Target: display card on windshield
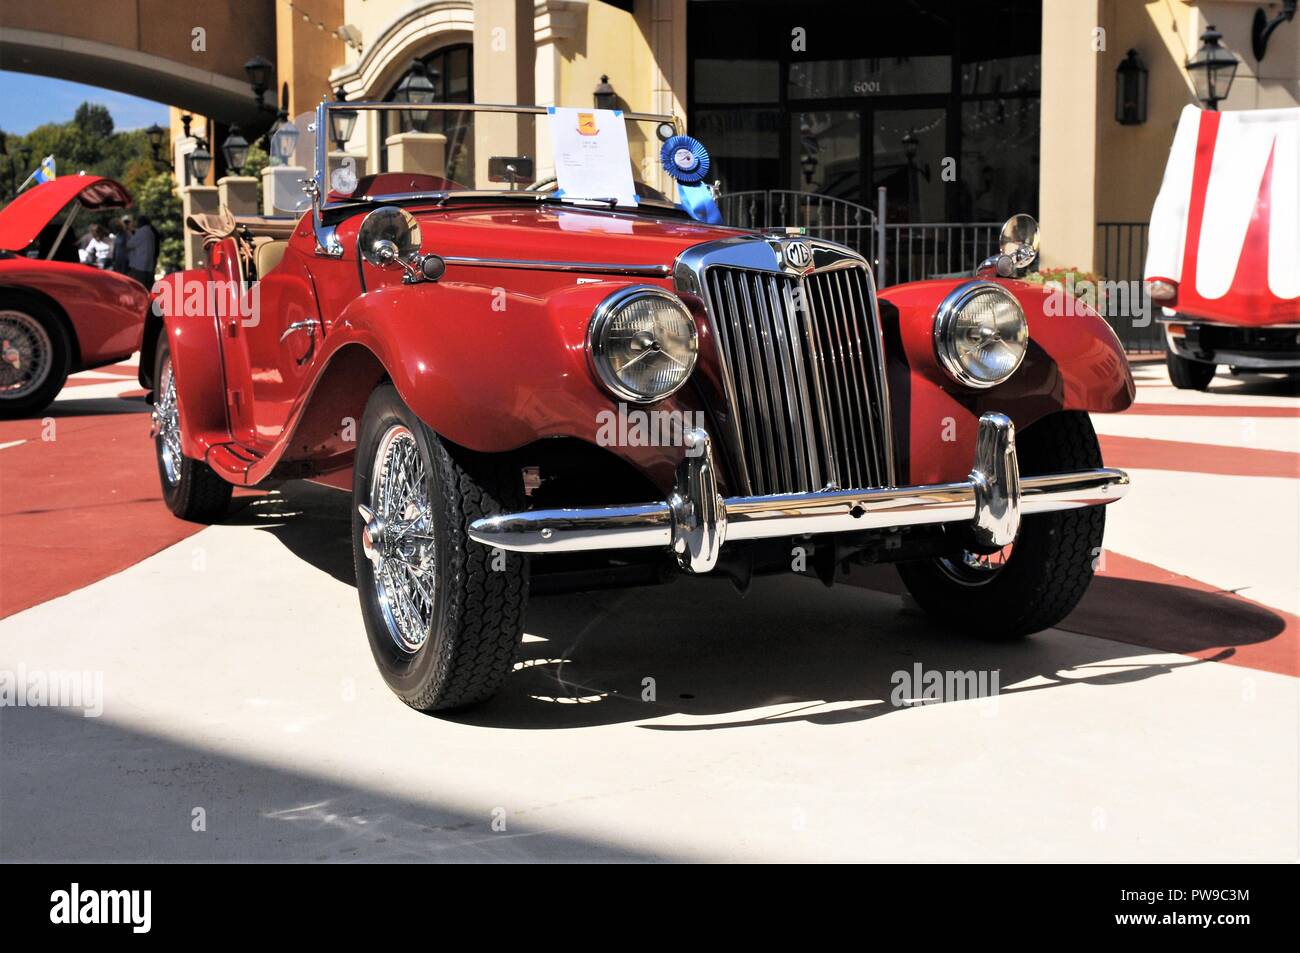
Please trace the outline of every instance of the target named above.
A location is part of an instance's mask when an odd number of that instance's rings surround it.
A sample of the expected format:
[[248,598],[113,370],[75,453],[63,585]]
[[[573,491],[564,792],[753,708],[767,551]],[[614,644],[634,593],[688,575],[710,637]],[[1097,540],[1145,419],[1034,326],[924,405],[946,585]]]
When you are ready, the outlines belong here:
[[621,110],[586,109],[550,107],[548,111],[554,154],[554,165],[557,182],[557,195],[573,200],[615,201],[618,205],[633,206],[637,204],[624,116]]

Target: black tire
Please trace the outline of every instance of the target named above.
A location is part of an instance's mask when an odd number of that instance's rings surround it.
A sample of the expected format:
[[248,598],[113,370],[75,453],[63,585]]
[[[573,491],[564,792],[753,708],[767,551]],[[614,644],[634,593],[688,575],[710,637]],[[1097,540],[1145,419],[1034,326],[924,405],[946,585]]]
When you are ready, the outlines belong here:
[[[73,344],[68,328],[62,319],[38,299],[25,294],[9,293],[0,298],[0,322],[14,322],[15,329],[26,341],[10,350],[9,340],[0,329],[0,356],[7,362],[0,365],[0,419],[11,419],[33,415],[45,409],[63,388],[72,367]],[[8,375],[14,373],[8,359],[21,360],[20,351],[26,353],[32,344],[43,351],[48,341],[48,360],[39,374],[40,380],[31,387],[23,387],[21,396],[6,396]]]
[[[180,452],[178,444],[168,449],[165,432],[160,426],[154,438],[155,451],[164,501],[173,514],[188,521],[207,524],[218,522],[226,515],[234,486],[224,480],[204,462],[185,457]],[[160,410],[164,408],[169,397],[166,391],[171,376],[169,344],[165,335],[160,336],[156,350],[153,379],[156,385],[154,396],[156,427]],[[174,387],[169,399],[175,400]]]
[[1166,351],[1166,361],[1169,377],[1175,388],[1203,391],[1207,389],[1214,378],[1217,369],[1217,365],[1184,358],[1170,351]]
[[[469,539],[467,525],[481,517],[524,508],[521,472],[492,457],[473,453],[444,442],[407,407],[391,385],[382,385],[371,394],[362,420],[354,470],[352,534],[356,580],[364,621],[373,655],[386,683],[404,703],[422,712],[445,711],[479,703],[493,696],[512,669],[522,632],[528,588],[527,561],[519,554],[494,550]],[[427,624],[402,627],[385,614],[385,605],[402,599],[380,600],[380,588],[388,585],[365,551],[363,508],[384,509],[374,489],[376,471],[384,472],[379,456],[400,439],[409,453],[412,439],[424,474],[427,505],[405,513],[421,512],[415,532],[432,542],[432,566],[427,569],[433,585]],[[423,553],[413,553],[404,561],[428,565]],[[402,632],[412,635],[404,645]]]
[[[963,578],[960,564],[935,558],[899,564],[898,569],[904,583],[922,609],[949,627],[992,640],[1012,640],[1052,627],[1064,619],[1081,600],[1093,576],[1095,561],[1100,557],[1105,521],[1105,506],[1095,506],[1025,517],[1005,563],[979,580],[979,570]],[[1102,466],[1099,444],[1087,414],[1079,412],[1059,412],[1035,423],[1016,441],[1021,474],[1032,475],[1096,468]]]

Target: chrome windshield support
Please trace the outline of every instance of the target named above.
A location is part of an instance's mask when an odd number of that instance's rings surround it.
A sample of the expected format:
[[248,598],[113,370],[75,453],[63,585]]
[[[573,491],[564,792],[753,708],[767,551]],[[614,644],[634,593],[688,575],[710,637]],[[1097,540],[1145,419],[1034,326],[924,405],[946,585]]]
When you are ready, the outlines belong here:
[[1124,471],[1106,468],[1026,477],[1018,473],[1013,425],[1003,414],[985,414],[980,418],[975,461],[967,481],[892,488],[835,490],[806,493],[720,498],[708,435],[701,430],[690,431],[687,457],[679,468],[669,501],[629,506],[530,511],[485,518],[470,524],[469,535],[479,543],[508,550],[533,553],[656,547],[671,548],[683,570],[705,573],[715,566],[723,542],[898,528],[937,523],[970,522],[980,542],[998,547],[1014,540],[1021,516],[1111,503],[1126,494],[1130,479]]

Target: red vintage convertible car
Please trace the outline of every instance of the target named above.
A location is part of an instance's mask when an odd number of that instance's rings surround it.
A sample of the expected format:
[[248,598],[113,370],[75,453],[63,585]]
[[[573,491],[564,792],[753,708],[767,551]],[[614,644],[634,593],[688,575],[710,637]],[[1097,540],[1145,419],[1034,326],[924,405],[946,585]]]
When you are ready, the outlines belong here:
[[[1003,249],[970,279],[920,281],[877,293],[867,261],[849,248],[797,234],[764,234],[697,222],[649,183],[636,183],[637,205],[562,195],[519,146],[541,108],[457,106],[428,108],[448,137],[444,168],[329,179],[324,137],[317,143],[311,209],[297,221],[207,220],[208,267],[172,277],[158,299],[172,304],[147,332],[141,372],[154,394],[157,461],[168,506],[183,519],[220,520],[234,486],[305,477],[351,489],[355,576],[370,647],[386,681],[405,703],[422,710],[451,709],[491,697],[512,668],[530,583],[644,581],[679,572],[723,572],[743,588],[753,573],[794,570],[831,582],[849,562],[895,562],[919,604],[943,622],[992,637],[1017,637],[1058,623],[1083,596],[1102,545],[1105,505],[1125,493],[1127,475],[1104,467],[1088,412],[1124,410],[1135,394],[1120,343],[1096,314],[1057,320],[1044,314],[1045,290],[1014,278],[1037,257],[1037,225],[1023,215],[1007,223]],[[633,164],[675,133],[670,116],[625,114]],[[181,314],[178,304],[204,283],[222,289],[206,312]],[[391,103],[321,104],[313,128],[328,129],[333,111],[405,108]]]
[[138,351],[148,305],[147,291],[130,277],[79,263],[72,226],[82,211],[94,212],[130,207],[132,195],[116,181],[98,176],[72,175],[59,177],[23,192],[0,212],[0,418],[38,413],[56,397],[70,373],[112,363]]

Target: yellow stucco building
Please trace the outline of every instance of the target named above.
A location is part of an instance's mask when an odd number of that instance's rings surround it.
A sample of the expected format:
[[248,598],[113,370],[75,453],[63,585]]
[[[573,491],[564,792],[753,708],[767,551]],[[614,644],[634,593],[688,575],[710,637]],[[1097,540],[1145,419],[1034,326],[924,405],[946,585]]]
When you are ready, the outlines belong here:
[[[178,153],[193,147],[180,128],[183,113],[208,137],[214,161],[208,184],[227,174],[218,148],[232,121],[257,134],[274,120],[273,112],[257,110],[241,65],[255,55],[273,64],[265,99],[299,117],[336,90],[351,100],[391,99],[414,70],[431,78],[438,101],[590,105],[603,77],[626,110],[672,114],[711,148],[728,215],[742,224],[806,224],[797,205],[814,195],[819,215],[845,215],[843,238],[871,228],[877,212],[893,231],[871,232],[899,262],[902,240],[931,240],[921,225],[992,222],[1028,210],[1042,221],[1044,265],[1067,265],[1129,278],[1141,250],[1141,232],[1108,223],[1145,223],[1155,196],[1178,114],[1196,95],[1184,64],[1211,23],[1241,62],[1223,110],[1300,104],[1300,17],[1275,29],[1262,60],[1251,51],[1256,10],[1273,19],[1286,8],[1282,0],[863,0],[852,2],[741,0],[212,0],[182,17],[168,0],[121,0],[119,17],[77,17],[74,3],[54,0],[40,5],[5,4],[0,10],[0,56],[6,68],[61,76],[170,101]],[[372,171],[387,168],[391,117],[365,112],[343,150]],[[932,246],[891,278],[938,271],[973,253],[981,232],[935,232]],[[1131,50],[1146,73],[1145,121],[1124,125],[1116,119],[1117,71]],[[196,27],[206,34],[202,51],[192,42]]]

